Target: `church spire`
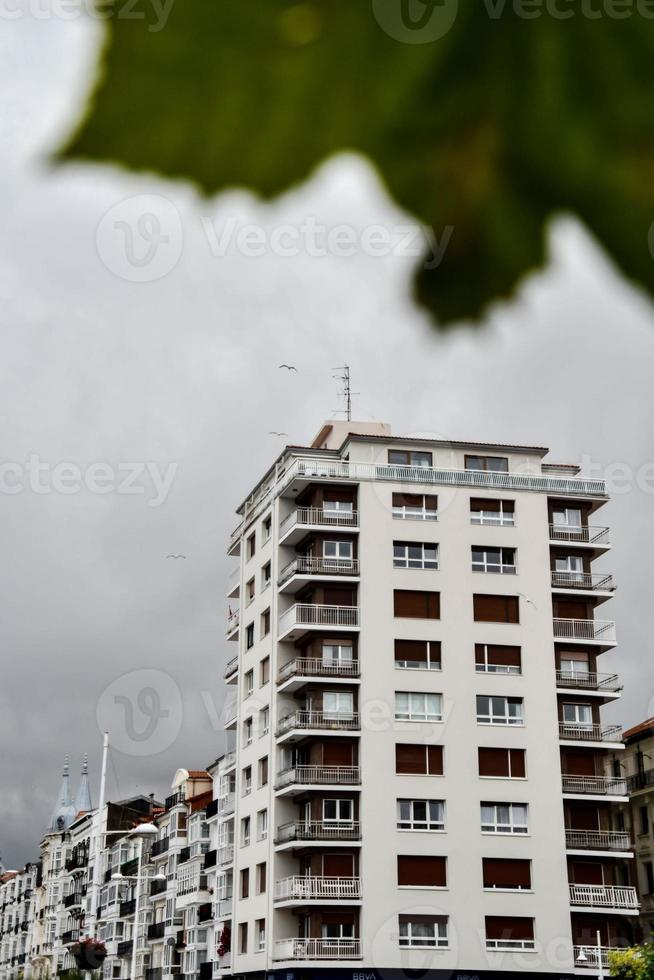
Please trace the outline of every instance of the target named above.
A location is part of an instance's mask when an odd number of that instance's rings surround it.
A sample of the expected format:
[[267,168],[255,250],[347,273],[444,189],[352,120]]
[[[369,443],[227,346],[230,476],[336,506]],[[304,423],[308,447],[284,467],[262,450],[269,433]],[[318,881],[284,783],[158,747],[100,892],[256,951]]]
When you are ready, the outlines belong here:
[[76,814],[75,807],[71,798],[69,779],[69,756],[66,755],[61,782],[56,802],[48,828],[50,832],[63,832],[68,828],[74,819]]
[[75,813],[88,812],[92,810],[92,806],[88,775],[88,755],[84,754],[80,781],[75,798]]

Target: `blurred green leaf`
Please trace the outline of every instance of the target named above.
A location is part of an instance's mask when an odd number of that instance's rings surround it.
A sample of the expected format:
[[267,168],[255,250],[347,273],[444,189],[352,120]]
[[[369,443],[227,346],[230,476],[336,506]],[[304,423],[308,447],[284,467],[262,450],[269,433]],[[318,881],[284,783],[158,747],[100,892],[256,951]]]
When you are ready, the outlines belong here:
[[[629,8],[603,0],[559,0],[557,9],[572,12],[570,19],[555,18],[543,7],[539,16],[524,18],[505,0],[385,0],[173,0],[166,20],[163,0],[118,0],[112,5],[103,64],[85,121],[62,153],[68,157],[108,160],[197,182],[208,194],[241,185],[269,197],[306,178],[321,161],[342,149],[362,152],[375,163],[395,200],[447,244],[442,263],[426,262],[416,272],[416,296],[443,322],[480,315],[491,300],[509,296],[523,275],[544,261],[544,225],[552,214],[566,210],[578,214],[630,279],[654,288],[654,99],[654,21],[642,16],[643,3]],[[607,14],[616,7],[631,13],[621,20]],[[581,10],[600,11],[600,17],[585,17]],[[434,28],[443,35],[429,43]],[[533,15],[532,1],[523,7]]]

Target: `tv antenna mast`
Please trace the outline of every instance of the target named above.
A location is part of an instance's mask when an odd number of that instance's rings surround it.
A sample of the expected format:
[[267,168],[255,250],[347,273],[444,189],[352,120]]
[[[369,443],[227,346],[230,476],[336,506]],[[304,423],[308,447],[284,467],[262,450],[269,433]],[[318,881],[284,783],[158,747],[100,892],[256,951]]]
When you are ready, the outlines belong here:
[[342,385],[342,390],[338,393],[344,400],[345,404],[344,408],[336,410],[333,414],[345,414],[347,421],[352,421],[352,396],[360,394],[357,392],[352,392],[351,385],[350,369],[349,365],[345,365],[331,369],[342,373],[332,375],[334,379],[340,381]]

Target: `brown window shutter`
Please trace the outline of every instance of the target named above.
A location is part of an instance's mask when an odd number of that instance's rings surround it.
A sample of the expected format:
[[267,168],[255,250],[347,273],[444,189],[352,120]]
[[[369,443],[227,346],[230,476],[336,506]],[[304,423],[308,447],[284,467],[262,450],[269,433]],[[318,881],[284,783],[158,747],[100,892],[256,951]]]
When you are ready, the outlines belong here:
[[422,495],[415,494],[393,493],[392,498],[392,505],[398,507],[404,506],[415,507],[422,507],[423,503],[423,499]]
[[446,858],[431,856],[404,856],[400,855],[397,859],[398,871],[398,885],[422,887],[444,887],[446,883]]
[[334,741],[330,740],[323,744],[323,752],[322,759],[324,765],[349,766],[353,766],[353,748],[351,743]]
[[396,639],[394,644],[395,654],[395,661],[413,661],[427,664],[427,654],[428,650],[427,641],[403,640]]
[[412,923],[416,923],[428,925],[437,924],[447,924],[448,920],[448,915],[438,915],[404,914],[399,914],[399,924]]
[[[486,651],[483,644],[475,644],[475,655],[476,663],[481,664],[488,662],[489,665],[496,666],[506,666],[521,667],[521,648],[517,646],[499,645],[486,645]],[[486,653],[486,659],[483,658]]]
[[510,775],[514,778],[525,778],[526,774],[525,757],[525,749],[509,749]]
[[473,595],[474,619],[479,622],[496,622],[519,623],[519,600],[517,596],[510,596],[479,594]]
[[483,858],[483,884],[485,888],[531,888],[531,878],[530,861],[521,859],[507,859]]
[[404,744],[396,744],[396,773],[401,774],[426,774],[427,770],[427,760],[424,746],[420,745]]
[[596,756],[593,750],[583,751],[568,750],[566,749],[562,751],[562,769],[566,775],[579,776],[596,776]]
[[479,773],[480,776],[502,777],[509,777],[509,750],[500,748],[478,747]]
[[500,501],[496,499],[476,498],[471,498],[470,503],[470,510],[475,511],[500,512]]
[[394,590],[394,615],[398,617],[438,619],[440,615],[440,593],[434,592],[403,590]]
[[487,939],[500,940],[533,940],[534,936],[533,919],[525,917],[511,917],[485,916],[485,930]]
[[433,775],[443,775],[443,746],[428,745],[427,748],[428,774]]
[[323,858],[323,874],[328,877],[353,877],[354,873],[354,858],[352,854],[342,854],[326,853]]
[[320,913],[320,918],[321,924],[345,924],[349,925],[355,923],[356,919],[355,913],[346,911],[328,912],[324,912]]

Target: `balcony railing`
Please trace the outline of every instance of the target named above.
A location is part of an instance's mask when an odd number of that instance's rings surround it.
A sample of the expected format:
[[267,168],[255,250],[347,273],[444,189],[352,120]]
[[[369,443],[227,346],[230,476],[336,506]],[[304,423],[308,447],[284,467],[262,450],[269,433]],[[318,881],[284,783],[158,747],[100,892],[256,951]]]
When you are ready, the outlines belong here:
[[136,908],[136,899],[134,898],[121,902],[119,908],[119,914],[121,918],[124,918],[135,914]]
[[296,626],[355,628],[359,626],[359,609],[355,606],[337,606],[314,604],[295,604],[281,615],[279,619],[279,636]]
[[615,623],[610,621],[587,619],[578,620],[578,619],[558,618],[553,620],[554,637],[563,639],[589,641],[600,641],[614,643],[616,638]]
[[319,821],[294,821],[282,825],[277,828],[275,843],[282,844],[294,841],[302,842],[317,841],[346,841],[361,840],[360,824],[356,822],[346,823],[327,823]]
[[230,660],[227,664],[224,669],[224,679],[227,679],[233,676],[238,670],[238,665],[239,659],[238,655]]
[[165,932],[165,922],[163,921],[150,924],[147,928],[147,938],[150,940],[164,938]]
[[361,958],[361,941],[357,939],[313,939],[296,938],[279,940],[274,945],[273,960],[348,960]]
[[314,729],[334,731],[360,731],[360,719],[358,713],[343,713],[316,711],[300,710],[280,719],[275,735],[280,736],[294,729]]
[[586,526],[562,525],[550,524],[550,540],[571,543],[606,545],[610,545],[609,532],[609,528],[596,526]]
[[358,877],[293,876],[275,881],[274,897],[275,901],[304,900],[359,900],[361,896],[361,883]]
[[611,952],[618,951],[620,947],[600,947],[592,946],[574,946],[573,949],[575,967],[590,969],[597,969],[600,961],[603,969],[608,970],[609,964],[609,955]]
[[635,887],[621,886],[605,886],[585,884],[570,884],[570,905],[625,910],[637,910],[639,905]]
[[296,574],[308,576],[344,576],[355,577],[359,575],[359,561],[355,559],[338,559],[326,558],[298,557],[287,564],[281,571],[278,578],[278,585],[282,585]]
[[558,670],[556,674],[557,687],[562,687],[596,691],[600,692],[604,691],[612,693],[622,690],[622,685],[617,674],[605,674],[593,672]]
[[160,895],[166,892],[168,887],[168,880],[153,880],[150,884],[150,888],[149,892],[150,896],[155,896]]
[[612,574],[575,572],[571,571],[562,571],[552,570],[551,575],[551,583],[553,587],[571,590],[577,589],[584,591],[614,591],[616,587]]
[[218,798],[218,812],[220,816],[224,817],[234,812],[235,808],[235,794],[232,792]]
[[337,510],[309,507],[299,507],[285,518],[280,525],[279,534],[281,538],[296,525],[323,527],[358,527],[358,511]]
[[593,776],[562,774],[562,793],[579,794],[622,796],[627,796],[627,781],[622,778],[611,778],[600,776]]
[[234,855],[234,847],[233,842],[220,847],[217,852],[217,861],[219,865],[227,865],[233,863]]
[[284,770],[278,773],[277,777],[276,788],[280,789],[286,786],[294,784],[311,785],[358,785],[361,781],[361,775],[359,766],[335,766],[301,765]]
[[162,854],[166,853],[169,848],[169,836],[161,839],[154,842],[151,849],[150,853],[152,857]]
[[622,739],[622,730],[621,726],[604,726],[597,724],[578,724],[559,722],[559,739],[581,741],[597,741],[620,742]]
[[165,807],[167,810],[177,805],[181,804],[185,802],[185,793],[179,791],[173,794],[172,794],[165,799]]
[[297,658],[282,666],[278,674],[278,683],[282,684],[293,677],[301,676],[312,677],[331,677],[356,678],[360,676],[359,662],[352,660],[326,661],[315,658]]
[[116,950],[118,957],[126,957],[132,953],[133,945],[133,940],[124,940],[117,943]]
[[566,848],[573,849],[606,850],[629,851],[632,845],[629,834],[622,832],[614,831],[584,830],[566,829]]
[[239,609],[236,609],[229,614],[228,617],[226,629],[226,633],[229,634],[233,632],[239,625],[240,613]]
[[626,782],[629,792],[633,792],[639,790],[647,788],[654,785],[654,769],[636,773],[626,777]]

